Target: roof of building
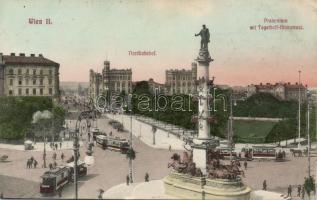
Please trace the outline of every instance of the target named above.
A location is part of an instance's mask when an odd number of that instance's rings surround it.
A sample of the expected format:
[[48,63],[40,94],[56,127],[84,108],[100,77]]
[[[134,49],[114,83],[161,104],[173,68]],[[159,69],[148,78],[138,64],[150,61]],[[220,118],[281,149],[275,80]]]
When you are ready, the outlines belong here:
[[298,89],[299,87],[303,89],[307,87],[307,84],[306,86],[302,84],[294,83],[296,84],[286,83],[278,83],[272,84],[269,83],[265,84],[253,85],[258,89],[272,89],[277,87],[278,86],[283,86],[287,89]]
[[16,65],[35,65],[54,66],[59,66],[59,64],[55,62],[44,57],[43,56],[42,54],[39,54],[39,56],[35,56],[35,54],[31,54],[30,56],[25,56],[25,54],[22,54],[16,55],[12,53],[11,55],[3,55],[3,59],[5,64]]

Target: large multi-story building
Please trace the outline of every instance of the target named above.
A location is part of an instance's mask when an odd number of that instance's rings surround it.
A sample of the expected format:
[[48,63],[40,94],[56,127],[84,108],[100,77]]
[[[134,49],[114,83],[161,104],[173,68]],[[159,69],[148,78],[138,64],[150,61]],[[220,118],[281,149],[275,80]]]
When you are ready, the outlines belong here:
[[193,62],[191,68],[192,66],[191,70],[184,70],[186,69],[178,70],[179,69],[173,70],[166,70],[166,81],[165,83],[166,89],[165,93],[169,95],[178,94],[185,94],[194,93],[196,90],[195,82],[197,79],[197,63]]
[[102,93],[102,84],[103,86],[102,79],[102,75],[100,73],[94,72],[91,68],[90,72],[90,76],[89,89],[89,94],[92,99],[95,99],[98,95]]
[[299,98],[299,92],[301,95],[301,100],[304,101],[307,99],[307,85],[305,86],[302,84],[297,84],[299,83],[292,84],[289,82],[287,83],[277,83],[273,84],[269,83],[265,84],[260,83],[259,85],[248,85],[247,90],[247,97],[249,97],[257,93],[269,93],[276,97],[277,98],[283,100],[298,100]]
[[59,87],[59,64],[46,58],[41,54],[37,57],[34,53],[27,57],[23,52],[16,56],[14,52],[9,55],[4,55],[0,52],[0,96],[50,96],[55,98],[59,98],[60,94]]
[[110,69],[110,64],[109,60],[104,62],[104,67],[102,71],[102,73],[97,73],[92,70],[90,70],[90,82],[89,91],[90,97],[95,99],[97,96],[103,92],[117,93],[121,93],[123,92],[127,94],[132,92],[132,72],[131,68],[129,69]]

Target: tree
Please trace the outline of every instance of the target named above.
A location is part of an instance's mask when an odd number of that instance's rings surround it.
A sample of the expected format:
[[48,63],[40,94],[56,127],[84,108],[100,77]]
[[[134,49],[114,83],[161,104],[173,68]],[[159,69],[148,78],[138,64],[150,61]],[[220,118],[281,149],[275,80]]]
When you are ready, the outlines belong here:
[[307,178],[305,178],[304,187],[305,190],[310,200],[311,191],[312,192],[316,192],[315,187],[315,179],[311,176]]
[[136,157],[136,154],[133,148],[129,148],[126,154],[127,159],[129,159],[129,169],[130,183],[133,183],[132,168],[132,159],[133,161]]

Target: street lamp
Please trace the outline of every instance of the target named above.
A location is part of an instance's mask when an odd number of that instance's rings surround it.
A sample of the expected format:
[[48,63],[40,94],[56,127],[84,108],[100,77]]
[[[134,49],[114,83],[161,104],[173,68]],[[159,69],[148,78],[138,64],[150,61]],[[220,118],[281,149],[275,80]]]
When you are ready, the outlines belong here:
[[298,144],[298,148],[300,148],[300,144],[301,128],[301,89],[300,91],[301,85],[301,80],[300,78],[301,72],[300,70],[298,71],[299,75],[298,91],[298,141],[299,139]]
[[308,150],[307,148],[308,152],[307,151],[308,155],[308,177],[310,177],[310,164],[311,166],[310,159],[310,149],[311,145],[310,141],[311,143],[310,138],[310,109],[311,111],[310,103],[310,99],[308,93],[307,96],[308,94],[307,105],[307,128],[308,144]]
[[78,136],[80,128],[81,118],[81,116],[79,116],[76,122],[75,129],[74,141],[73,145],[74,155],[74,175],[75,191],[75,199],[78,199],[78,182],[77,177],[78,179],[77,165],[79,149],[79,145]]
[[238,105],[236,103],[236,99],[233,98],[233,93],[231,90],[230,97],[230,115],[228,135],[228,145],[230,148],[230,162],[232,159],[233,143],[233,104],[234,106]]
[[[132,96],[131,92],[128,96],[128,108],[130,111],[130,151],[134,150],[133,149],[133,145],[132,128]],[[130,170],[129,168],[130,183],[133,183],[133,171],[132,173],[133,164],[132,160],[133,160],[130,156],[129,161],[129,166]]]

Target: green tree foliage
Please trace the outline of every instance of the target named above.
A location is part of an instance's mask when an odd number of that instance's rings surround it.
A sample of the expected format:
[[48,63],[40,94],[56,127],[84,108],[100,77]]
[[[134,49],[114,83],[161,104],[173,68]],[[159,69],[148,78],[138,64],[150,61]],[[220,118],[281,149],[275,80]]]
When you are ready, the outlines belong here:
[[310,199],[311,192],[315,192],[316,191],[315,188],[316,188],[315,185],[315,179],[311,176],[307,178],[305,178],[304,187],[305,191],[309,197]]
[[[192,123],[192,117],[197,114],[198,106],[198,102],[190,95],[164,96],[164,98],[159,98],[155,99],[155,95],[150,89],[149,85],[146,81],[136,82],[136,86],[133,92],[132,104],[133,108],[133,113],[143,115],[149,117],[172,124],[180,126],[189,129],[197,129],[197,123]],[[211,134],[221,136],[222,133],[226,125],[227,117],[227,112],[223,109],[226,105],[224,101],[216,101],[216,105],[217,111],[215,112],[213,108],[213,102],[210,102],[211,109],[211,115],[215,116],[216,120],[215,124],[211,126]],[[149,99],[149,109],[144,110],[140,109],[140,102],[145,99]],[[223,92],[219,90],[216,90],[217,94]],[[180,108],[181,106],[182,110],[177,110],[177,112],[175,108]],[[158,106],[162,108],[165,107],[164,109],[160,109]],[[155,106],[155,102],[157,103]]]
[[23,139],[27,133],[32,132],[32,118],[33,114],[37,111],[49,110],[51,111],[53,107],[54,118],[56,118],[56,126],[57,130],[61,129],[62,124],[64,123],[64,119],[65,115],[63,108],[59,107],[60,106],[54,104],[51,98],[47,97],[0,97],[0,139],[9,139],[14,140]]
[[126,154],[127,159],[129,159],[134,160],[136,157],[136,153],[133,148],[129,148]]
[[243,101],[239,101],[237,102],[237,106],[234,107],[234,116],[241,117],[257,117],[278,118],[293,118],[297,116],[297,111],[298,113],[297,106],[297,102],[295,101],[282,101],[267,93],[258,93]]

